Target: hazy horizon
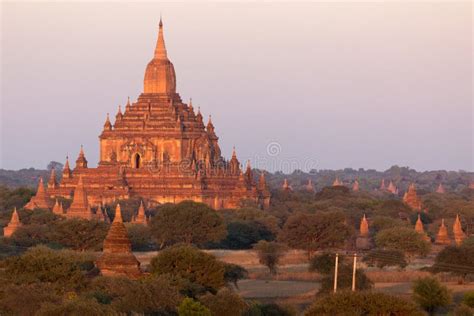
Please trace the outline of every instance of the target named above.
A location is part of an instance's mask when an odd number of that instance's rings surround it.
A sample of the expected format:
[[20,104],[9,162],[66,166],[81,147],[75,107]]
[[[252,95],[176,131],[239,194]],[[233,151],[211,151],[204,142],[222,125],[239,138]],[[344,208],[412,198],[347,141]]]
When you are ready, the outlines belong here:
[[195,108],[200,106],[205,118],[211,113],[224,157],[229,158],[235,144],[240,162],[251,159],[253,166],[270,170],[359,168],[385,170],[393,165],[406,166],[418,170],[459,170],[474,171],[472,57],[472,2],[453,3],[364,2],[276,3],[92,3],[2,3],[1,60],[0,169],[43,168],[52,160],[63,162],[68,154],[73,165],[82,143],[90,166],[96,166],[99,152],[98,140],[107,112],[114,118],[119,104],[124,105],[128,95],[134,101],[142,91],[144,69],[153,55],[159,17],[162,12],[168,56],[176,68],[177,90],[185,103],[192,97]]

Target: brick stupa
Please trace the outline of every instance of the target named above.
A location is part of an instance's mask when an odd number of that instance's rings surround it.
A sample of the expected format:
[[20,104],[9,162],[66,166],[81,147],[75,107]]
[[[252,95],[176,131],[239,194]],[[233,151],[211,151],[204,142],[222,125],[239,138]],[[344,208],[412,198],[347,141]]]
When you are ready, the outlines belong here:
[[285,178],[282,186],[282,190],[286,192],[288,192],[292,191],[292,189],[288,182],[289,181]]
[[[195,110],[191,101],[185,103],[177,92],[175,68],[168,56],[165,44],[163,24],[160,20],[155,50],[144,72],[143,89],[135,102],[128,100],[124,108],[119,108],[113,123],[108,115],[99,136],[99,161],[97,167],[90,167],[82,147],[73,170],[69,167],[69,159],[65,164],[61,181],[56,188],[49,188],[47,192],[48,196],[70,198],[78,185],[79,177],[83,177],[85,190],[91,207],[110,204],[119,199],[140,198],[153,205],[168,203],[177,203],[186,200],[204,203],[215,209],[236,208],[240,206],[242,200],[251,200],[261,209],[269,206],[270,198],[254,183],[251,169],[249,176],[242,176],[240,163],[235,154],[228,160],[223,157],[215,127],[211,119],[206,124],[199,109]],[[251,138],[251,130],[246,135]]]
[[25,209],[31,210],[36,209],[50,209],[51,207],[51,202],[48,197],[45,190],[43,180],[44,179],[40,178],[38,185],[37,191],[35,196],[31,198],[31,200],[25,205]]
[[18,228],[22,226],[16,208],[15,208],[12,214],[10,222],[8,223],[6,227],[4,227],[3,232],[4,237],[10,237]]
[[384,191],[386,190],[385,181],[386,180],[382,179],[381,184],[379,189],[380,191]]
[[415,184],[413,182],[409,187],[403,198],[403,202],[413,209],[413,210],[420,211],[422,210],[422,204],[421,200],[418,196],[416,190]]
[[128,237],[127,231],[122,219],[120,206],[118,203],[117,205],[113,222],[104,241],[103,248],[103,255],[96,261],[97,266],[103,275],[108,276],[125,276],[131,278],[138,278],[141,274],[140,267],[140,263],[133,254],[131,250],[131,243]]
[[352,190],[355,192],[358,192],[360,190],[360,186],[358,180],[355,180],[352,186]]
[[429,236],[425,233],[423,223],[421,219],[421,217],[419,213],[418,216],[415,226],[415,231],[422,235],[423,239],[426,241],[430,242],[431,240]]
[[387,186],[387,191],[395,195],[399,194],[398,193],[398,188],[394,185],[393,181],[390,181],[388,187]]
[[341,186],[343,185],[342,180],[341,182],[337,176],[332,185],[333,186]]
[[444,186],[440,183],[437,188],[436,191],[436,193],[440,194],[444,194],[446,192]]
[[466,236],[463,231],[459,215],[457,213],[455,221],[453,225],[453,231],[454,239],[457,246],[461,245]]
[[142,200],[138,209],[137,215],[133,217],[133,218],[132,222],[135,224],[141,224],[145,225],[147,224],[147,220],[145,210],[143,203],[143,201]]
[[73,200],[69,209],[67,210],[66,215],[69,218],[80,218],[89,220],[94,218],[94,215],[89,207],[87,195],[85,191],[82,176],[79,176],[78,183],[74,191],[74,195]]
[[62,202],[60,203],[57,198],[53,207],[52,212],[57,215],[63,216],[64,215],[64,211]]
[[359,234],[356,240],[356,248],[362,250],[366,250],[371,248],[371,244],[369,236],[369,227],[367,219],[365,213],[362,218],[360,224]]
[[437,234],[435,241],[436,244],[441,245],[449,245],[451,244],[451,240],[449,237],[447,229],[443,218],[441,224],[441,225]]

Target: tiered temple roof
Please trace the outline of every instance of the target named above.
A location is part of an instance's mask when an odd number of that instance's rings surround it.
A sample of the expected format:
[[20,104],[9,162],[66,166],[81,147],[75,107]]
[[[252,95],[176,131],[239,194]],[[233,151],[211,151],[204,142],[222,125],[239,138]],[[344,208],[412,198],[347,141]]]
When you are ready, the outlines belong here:
[[404,203],[411,207],[414,210],[420,211],[422,208],[422,204],[421,200],[418,196],[416,190],[415,184],[411,183],[408,190],[405,194],[403,198]]
[[18,228],[22,226],[16,208],[15,208],[12,214],[12,216],[10,222],[6,225],[8,226],[4,227],[3,232],[4,237],[10,237]]
[[439,229],[438,233],[435,240],[435,243],[441,245],[449,245],[451,244],[451,240],[449,237],[448,233],[447,228],[444,222],[444,219],[442,219],[441,225]]
[[25,205],[25,209],[27,209],[31,210],[39,208],[40,209],[50,209],[51,205],[51,201],[47,195],[44,187],[43,180],[41,177],[39,180],[37,191],[35,196],[31,198],[31,200]]
[[108,276],[125,276],[131,278],[138,278],[141,274],[140,267],[140,263],[133,254],[131,250],[131,243],[128,237],[127,231],[122,219],[120,204],[117,204],[114,220],[109,230],[103,245],[103,255],[96,261],[97,266],[103,275]]
[[192,200],[205,203],[216,209],[239,207],[242,200],[251,200],[262,208],[268,206],[270,197],[268,190],[253,181],[251,170],[243,174],[234,150],[231,160],[227,160],[222,156],[214,123],[210,118],[205,126],[200,109],[196,114],[192,103],[185,104],[176,90],[176,73],[165,48],[163,25],[160,20],[158,39],[152,59],[147,65],[143,83],[143,91],[134,102],[127,100],[124,111],[120,108],[112,124],[108,115],[100,137],[100,160],[97,168],[90,168],[82,146],[74,170],[70,170],[68,158],[64,167],[61,182],[56,188],[48,188],[47,196],[71,198],[82,176],[84,189],[87,194],[89,206],[94,207],[112,203],[117,200],[138,197],[151,204],[176,203],[185,200]]

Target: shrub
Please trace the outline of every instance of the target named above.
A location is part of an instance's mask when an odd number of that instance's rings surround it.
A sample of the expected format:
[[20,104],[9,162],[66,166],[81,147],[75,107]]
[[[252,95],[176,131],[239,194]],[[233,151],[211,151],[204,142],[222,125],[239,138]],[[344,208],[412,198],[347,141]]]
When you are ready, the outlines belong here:
[[451,295],[449,291],[446,286],[442,285],[437,279],[430,277],[422,278],[416,280],[413,284],[413,299],[424,309],[430,314],[433,314],[435,310],[439,307],[444,307],[450,304],[451,300]]
[[194,300],[191,298],[185,298],[179,306],[178,309],[178,315],[181,316],[212,316],[211,311],[199,302]]
[[469,291],[465,293],[463,297],[463,301],[462,302],[466,305],[472,308],[474,308],[474,291]]
[[304,316],[335,315],[411,315],[409,316],[423,315],[412,302],[387,294],[376,292],[354,292],[345,291],[330,295],[320,296],[305,312]]
[[406,268],[407,264],[404,253],[398,250],[375,249],[370,251],[367,255],[363,257],[363,261],[367,263],[370,266],[375,266],[382,269],[387,266],[398,266],[401,268]]
[[234,292],[227,288],[223,288],[215,295],[209,293],[201,297],[200,296],[200,301],[211,311],[212,315],[240,316],[246,308],[247,306],[243,299],[238,295]]
[[[329,253],[325,253],[312,257],[309,264],[309,271],[312,272],[317,272],[321,274],[331,274],[335,267],[335,254]],[[342,259],[341,256],[338,258]]]

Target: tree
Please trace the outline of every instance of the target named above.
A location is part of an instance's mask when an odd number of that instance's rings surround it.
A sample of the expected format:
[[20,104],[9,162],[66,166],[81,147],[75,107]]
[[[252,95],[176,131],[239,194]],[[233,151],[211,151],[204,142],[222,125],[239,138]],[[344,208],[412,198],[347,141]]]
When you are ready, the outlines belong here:
[[64,165],[62,163],[54,161],[50,161],[48,165],[47,166],[47,170],[50,171],[53,169],[57,172],[61,172],[63,169]]
[[353,292],[343,291],[332,295],[327,295],[319,297],[304,313],[305,316],[342,315],[402,315],[421,316],[425,314],[418,310],[416,305],[409,301],[387,294],[376,292]]
[[50,242],[56,243],[72,249],[81,251],[90,250],[101,250],[102,243],[105,238],[108,231],[108,226],[106,223],[93,220],[89,220],[74,218],[72,219],[67,219],[55,222],[51,228],[51,232],[48,238]]
[[153,235],[161,246],[182,242],[183,243],[200,245],[212,241],[216,242],[226,237],[226,229],[222,219],[215,211],[205,204],[189,201],[185,201],[178,204],[170,204],[162,206],[159,210],[157,215],[153,217],[151,224],[151,229]]
[[447,287],[441,284],[437,279],[430,277],[425,277],[414,281],[413,286],[413,299],[424,309],[432,316],[438,307],[443,307],[448,306],[451,302],[451,295]]
[[81,297],[70,300],[66,300],[61,304],[57,304],[49,302],[44,303],[35,315],[53,316],[72,315],[112,315],[117,313],[110,306],[99,304],[96,300],[89,298],[84,298]]
[[3,283],[0,287],[0,315],[35,315],[42,305],[46,303],[51,303],[56,304],[61,301],[61,296],[55,292],[57,292],[56,287],[52,284],[48,283],[14,284],[11,283],[7,284]]
[[212,316],[210,310],[199,302],[191,298],[185,298],[179,306],[178,309],[178,315],[181,316]]
[[271,274],[274,275],[277,273],[277,267],[281,259],[284,255],[287,250],[285,246],[276,242],[268,242],[261,239],[254,247],[254,249],[257,253],[260,263],[268,267]]
[[205,289],[215,293],[221,287],[225,285],[224,273],[225,271],[224,264],[219,261],[213,256],[188,245],[176,245],[162,251],[155,257],[151,261],[150,266],[151,272],[157,275],[167,274],[188,280],[192,283],[198,284]]
[[317,272],[321,274],[331,274],[335,267],[335,255],[331,253],[325,253],[315,256],[310,259],[309,267],[309,271],[312,272]]
[[411,256],[419,255],[424,256],[428,254],[430,249],[430,244],[424,240],[422,236],[412,228],[400,227],[393,228],[387,229],[381,231],[376,235],[375,240],[377,247],[384,249],[396,250],[404,252],[406,255]]
[[468,244],[464,244],[460,246],[450,246],[446,247],[436,256],[434,265],[430,268],[434,273],[445,272],[451,273],[460,277],[459,283],[463,283],[467,276],[474,274],[474,245]]
[[244,268],[236,264],[225,263],[224,269],[224,278],[227,283],[232,283],[238,290],[238,283],[236,283],[240,280],[248,277],[248,271]]
[[371,227],[377,232],[386,229],[405,226],[406,224],[401,220],[397,218],[393,218],[388,216],[382,216],[378,215],[380,216],[374,216],[371,223]]
[[148,226],[140,224],[126,224],[128,236],[130,240],[132,247],[132,251],[149,251],[155,249],[155,244],[151,241],[153,240],[150,228]]
[[344,222],[344,215],[339,212],[319,212],[315,214],[300,213],[290,216],[284,225],[282,230],[278,236],[278,240],[285,243],[292,248],[306,250],[309,258],[316,250],[342,246],[347,238],[350,236],[350,230]]
[[470,290],[472,291],[465,292],[463,298],[463,303],[471,308],[474,308],[474,290]]
[[240,316],[241,316],[247,305],[243,299],[239,295],[227,288],[223,288],[214,295],[209,293],[199,298],[202,304],[206,306],[210,311],[212,315]]
[[251,249],[254,244],[261,240],[265,240],[270,241],[275,238],[274,234],[268,229],[268,227],[261,223],[256,221],[243,221],[239,220],[227,224],[227,234],[226,238],[220,241],[217,245],[219,248],[230,249]]
[[22,255],[18,257],[11,257],[2,262],[1,278],[15,284],[49,283],[54,284],[59,291],[66,291],[69,289],[79,289],[84,287],[87,281],[86,277],[84,273],[86,269],[91,270],[94,266],[92,263],[92,257],[82,254],[77,254],[70,251],[56,251],[43,246],[39,246],[29,249]]
[[181,300],[181,296],[174,282],[170,277],[164,276],[154,276],[143,279],[137,280],[132,280],[127,278],[109,277],[100,277],[95,279],[90,286],[88,295],[93,297],[98,301],[104,304],[110,305],[116,311],[123,313],[163,314],[167,315],[176,313],[176,307]]
[[368,254],[363,257],[363,261],[370,266],[375,266],[382,269],[388,266],[399,266],[400,268],[404,268],[408,265],[405,259],[405,254],[401,251],[397,250],[383,249],[372,249]]

